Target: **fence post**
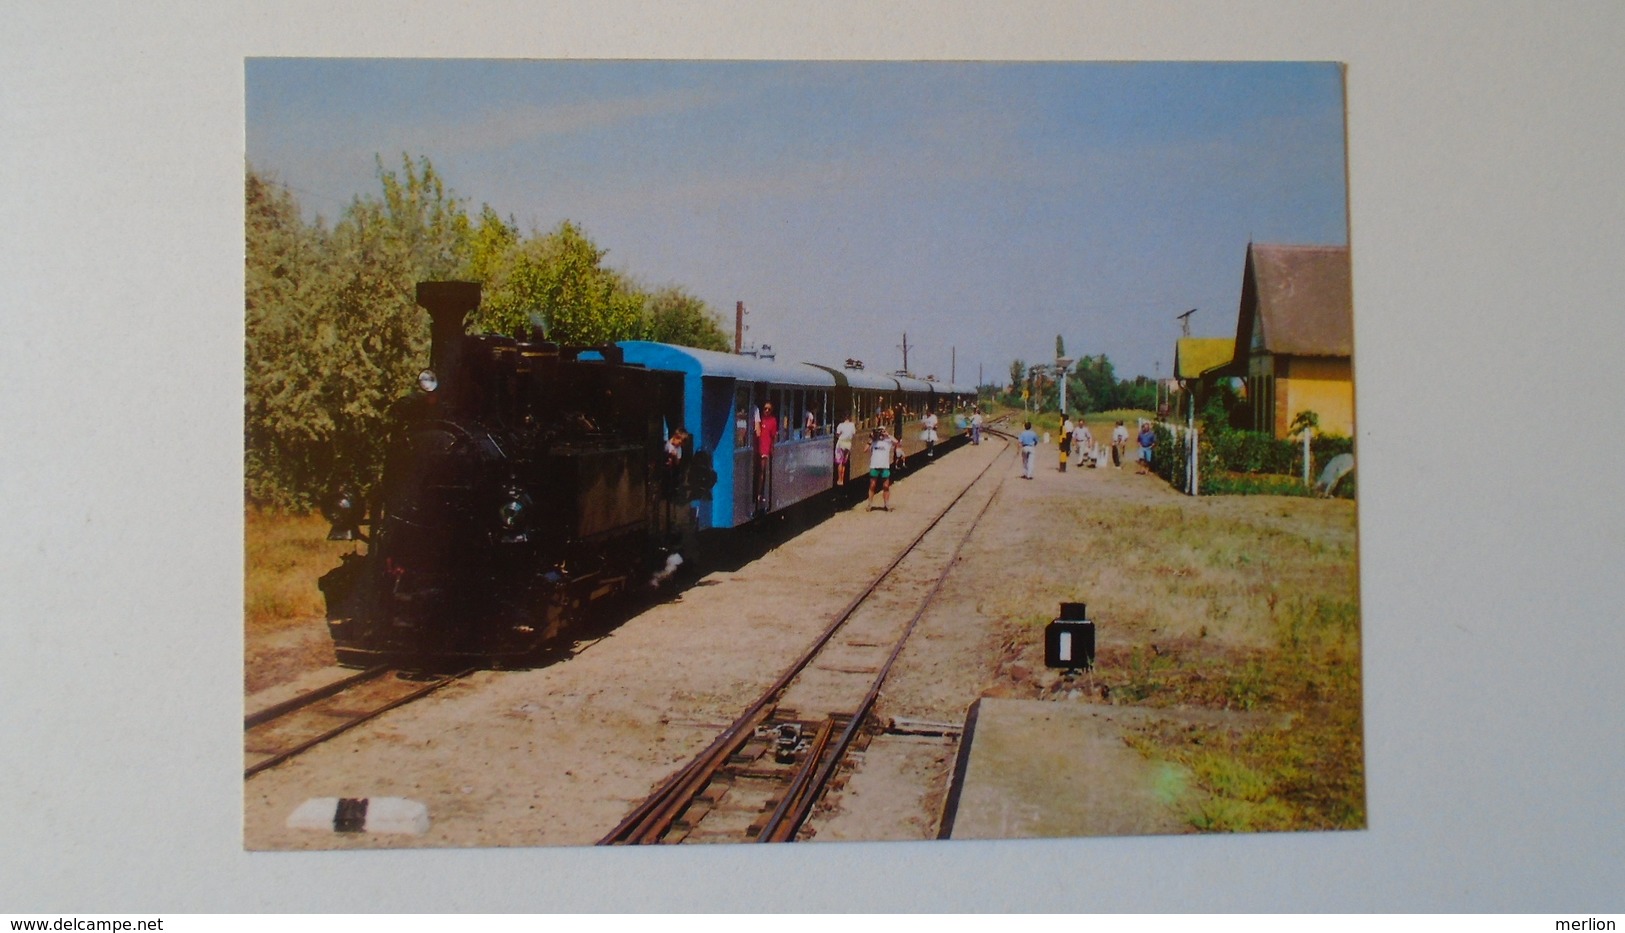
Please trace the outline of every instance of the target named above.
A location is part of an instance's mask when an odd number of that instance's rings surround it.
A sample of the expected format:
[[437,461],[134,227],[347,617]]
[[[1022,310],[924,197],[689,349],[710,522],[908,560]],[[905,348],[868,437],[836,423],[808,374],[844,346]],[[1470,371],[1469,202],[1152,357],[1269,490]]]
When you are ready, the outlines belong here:
[[1189,494],[1194,497],[1199,495],[1199,431],[1193,422],[1190,431],[1190,452],[1188,473],[1189,477]]
[[1310,485],[1311,479],[1311,462],[1310,429],[1306,426],[1303,431],[1303,482],[1306,487]]

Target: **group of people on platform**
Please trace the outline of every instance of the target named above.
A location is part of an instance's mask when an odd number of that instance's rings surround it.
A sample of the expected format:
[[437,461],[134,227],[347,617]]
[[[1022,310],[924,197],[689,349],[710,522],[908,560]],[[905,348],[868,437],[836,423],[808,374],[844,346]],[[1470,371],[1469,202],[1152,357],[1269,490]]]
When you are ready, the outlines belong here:
[[[1089,429],[1080,412],[1076,422],[1069,417],[1064,418],[1057,440],[1060,472],[1065,472],[1069,463],[1075,458],[1078,467],[1102,468],[1107,465],[1108,450],[1111,466],[1120,469],[1127,454],[1129,432],[1123,420],[1118,420],[1113,428],[1109,446],[1100,444]],[[1142,420],[1138,437],[1137,474],[1150,473],[1152,452],[1156,442],[1155,432],[1151,422]],[[1033,457],[1040,438],[1029,420],[1018,439],[1021,451],[1023,478],[1033,479]]]
[[[902,418],[902,411],[887,409],[882,412],[880,422],[872,431],[864,449],[870,454],[869,476],[870,480],[869,507],[873,509],[873,498],[878,491],[882,497],[882,510],[889,510],[892,471],[906,465],[902,446],[890,430],[890,421]],[[754,445],[756,456],[755,487],[757,491],[758,508],[765,508],[765,490],[771,471],[771,463],[779,423],[771,402],[765,402],[754,420]],[[855,422],[849,413],[834,429],[834,464],[836,485],[844,485],[849,479],[850,464],[857,431]],[[927,459],[933,458],[940,421],[935,411],[928,409],[919,421]],[[980,443],[982,420],[981,411],[975,410],[968,422],[961,416],[960,425],[969,427],[973,443]],[[816,418],[808,411],[805,432],[810,437],[816,430]],[[741,410],[741,424],[745,416]]]

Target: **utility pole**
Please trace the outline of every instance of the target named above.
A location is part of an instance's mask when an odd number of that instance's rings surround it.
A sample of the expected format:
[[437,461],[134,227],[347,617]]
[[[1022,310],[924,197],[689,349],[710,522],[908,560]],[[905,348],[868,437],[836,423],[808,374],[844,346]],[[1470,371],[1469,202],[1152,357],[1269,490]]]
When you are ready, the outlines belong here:
[[1190,317],[1198,310],[1194,308],[1182,314],[1175,317],[1181,321],[1182,329],[1182,337],[1190,337]]
[[1057,357],[1056,366],[1060,385],[1059,408],[1063,421],[1066,417],[1067,408],[1066,403],[1066,391],[1067,371],[1073,360],[1065,357]]
[[910,372],[908,364],[908,353],[910,345],[907,340],[906,332],[903,332],[903,341],[901,345],[902,355],[902,371],[906,373]]
[[955,383],[956,369],[956,346],[951,346],[950,384]]
[[740,355],[742,351],[742,334],[744,330],[744,325],[743,321],[746,311],[743,301],[737,301],[736,308],[735,349],[734,351],[735,355]]

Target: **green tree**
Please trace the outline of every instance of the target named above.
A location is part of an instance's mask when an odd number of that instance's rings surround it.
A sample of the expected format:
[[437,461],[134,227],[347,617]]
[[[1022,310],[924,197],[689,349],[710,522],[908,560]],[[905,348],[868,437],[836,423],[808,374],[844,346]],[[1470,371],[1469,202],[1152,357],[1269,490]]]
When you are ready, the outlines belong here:
[[699,299],[690,295],[677,286],[660,289],[650,296],[648,303],[647,339],[656,341],[725,352],[731,350],[731,342],[723,331],[718,317]]
[[1080,374],[1075,371],[1068,375],[1067,390],[1067,399],[1068,407],[1074,411],[1085,412],[1100,410],[1085,381]]
[[471,229],[468,239],[469,254],[463,278],[481,283],[487,291],[504,272],[511,253],[518,246],[520,239],[519,230],[511,218],[505,222],[489,205],[482,205],[480,216]]
[[533,236],[515,242],[499,260],[492,260],[479,325],[489,332],[510,333],[539,321],[546,329],[549,339],[562,343],[593,344],[642,336],[645,297],[620,274],[602,265],[606,251],[595,244],[574,224],[567,220],[546,236]]
[[378,166],[382,197],[355,197],[330,232],[304,227],[291,196],[267,194],[270,188],[250,171],[248,187],[246,334],[248,340],[245,415],[245,492],[251,500],[298,508],[314,505],[341,483],[364,487],[376,473],[385,440],[385,413],[427,359],[428,320],[414,300],[416,281],[451,277],[467,266],[470,225],[458,201],[447,190],[429,162],[404,160],[400,174]]
[[392,240],[387,247],[423,279],[452,279],[467,266],[471,224],[461,202],[447,191],[442,180],[426,156],[415,163],[403,153],[401,174],[385,170],[381,157],[377,161],[377,171],[382,189],[382,209],[386,219],[385,234]]
[[245,257],[245,299],[244,472],[245,496],[251,501],[282,506],[301,506],[310,504],[297,490],[313,488],[322,478],[328,464],[318,441],[332,427],[322,399],[320,379],[306,350],[314,330],[314,308],[326,285],[321,230],[304,225],[296,200],[282,187],[249,167],[246,176]]
[[1103,353],[1093,357],[1086,355],[1080,358],[1076,366],[1077,374],[1092,404],[1097,406],[1097,410],[1108,410],[1121,407],[1121,397],[1113,366],[1107,356]]

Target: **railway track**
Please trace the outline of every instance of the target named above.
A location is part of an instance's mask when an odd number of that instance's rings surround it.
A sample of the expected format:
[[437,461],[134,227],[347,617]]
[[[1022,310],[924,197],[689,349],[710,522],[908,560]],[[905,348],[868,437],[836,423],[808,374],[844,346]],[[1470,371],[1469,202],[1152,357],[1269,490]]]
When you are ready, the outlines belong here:
[[294,757],[388,711],[419,699],[472,673],[473,668],[423,681],[385,676],[401,673],[387,666],[376,666],[245,717],[245,779]]
[[600,845],[754,841],[775,842],[794,841],[849,755],[868,743],[866,726],[887,677],[917,623],[935,599],[961,549],[998,494],[1008,473],[992,471],[1010,451],[1008,437],[1000,437],[1007,446],[840,613],[786,671],[701,753],[673,775],[600,841]]

